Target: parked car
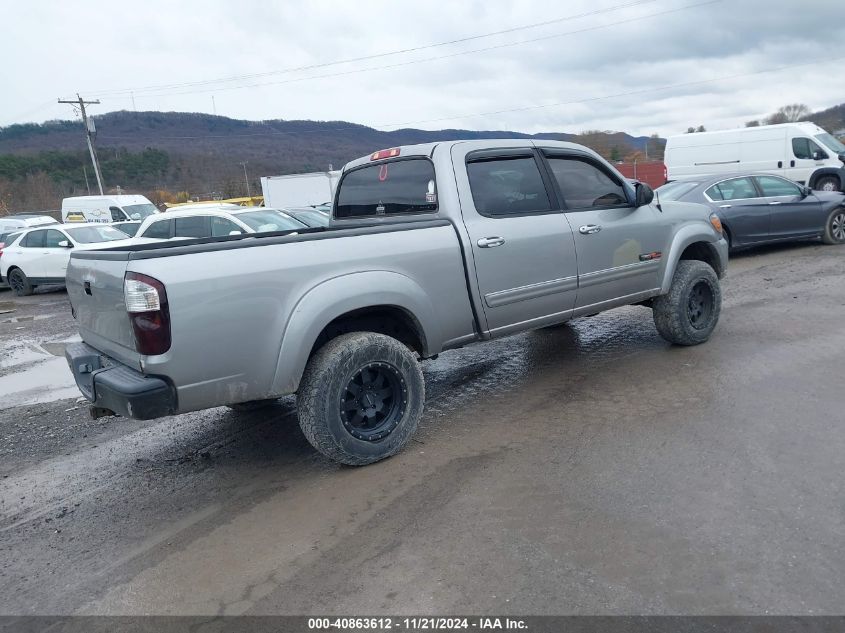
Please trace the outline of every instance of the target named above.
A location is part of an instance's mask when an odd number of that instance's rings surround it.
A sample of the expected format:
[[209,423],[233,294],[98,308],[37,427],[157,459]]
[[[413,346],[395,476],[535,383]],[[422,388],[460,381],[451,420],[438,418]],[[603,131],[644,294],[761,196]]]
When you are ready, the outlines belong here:
[[669,137],[665,149],[665,160],[669,180],[700,178],[738,172],[765,173],[785,177],[815,189],[826,191],[845,191],[845,146],[825,130],[811,123],[801,122],[720,131],[685,134]]
[[329,225],[330,219],[330,213],[313,207],[301,207],[289,208],[280,209],[286,214],[298,220],[304,224],[312,228],[319,227],[325,227]]
[[128,235],[128,236],[133,237],[136,235],[142,223],[141,221],[127,221],[125,222],[116,222],[109,225],[112,226],[120,230]]
[[135,235],[142,238],[169,239],[176,237],[187,238],[204,238],[277,231],[287,231],[308,228],[307,225],[278,210],[259,207],[242,207],[235,205],[216,205],[201,204],[197,205],[186,205],[176,210],[146,218]]
[[706,204],[718,215],[731,248],[741,248],[774,242],[809,239],[821,239],[828,244],[845,244],[845,194],[838,192],[814,191],[779,176],[745,173],[675,181],[656,189],[659,202],[673,200]]
[[[0,233],[0,260],[2,259],[3,251],[6,245],[11,243],[17,238],[21,231],[17,231],[19,232]],[[9,288],[7,281],[0,276],[0,288]]]
[[720,278],[725,272],[728,251],[717,217],[704,205],[665,201],[659,211],[647,184],[631,185],[594,151],[572,143],[522,139],[439,142],[380,151],[347,164],[339,182],[330,228],[302,230],[298,235],[260,234],[173,245],[126,245],[108,252],[74,252],[67,274],[68,294],[83,342],[67,346],[66,356],[81,392],[93,403],[93,415],[115,414],[144,419],[219,406],[259,401],[296,393],[301,428],[316,450],[343,464],[364,465],[395,454],[411,439],[422,412],[426,392],[418,359],[432,358],[444,350],[562,322],[628,304],[651,306],[657,331],[672,344],[693,345],[707,341],[717,324],[721,302]]
[[62,222],[99,223],[108,223],[132,220],[142,220],[151,215],[159,213],[158,209],[152,202],[142,195],[95,195],[91,196],[79,196],[65,198],[62,202]]
[[17,214],[0,217],[0,233],[7,233],[15,231],[19,231],[34,227],[59,224],[55,218],[45,215],[25,213],[27,214]]
[[18,296],[30,295],[35,287],[42,285],[64,284],[66,271],[72,251],[93,249],[129,243],[130,239],[126,234],[112,227],[96,224],[58,224],[58,225],[26,230],[13,237],[8,245],[3,248],[0,258],[0,280],[4,280]]

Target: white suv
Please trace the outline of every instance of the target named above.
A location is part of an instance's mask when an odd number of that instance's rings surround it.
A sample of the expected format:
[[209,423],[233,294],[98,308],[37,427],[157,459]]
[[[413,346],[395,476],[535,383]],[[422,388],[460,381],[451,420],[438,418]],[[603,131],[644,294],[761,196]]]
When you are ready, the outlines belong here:
[[218,205],[198,204],[181,206],[174,210],[148,217],[139,228],[136,234],[138,238],[147,239],[197,238],[220,237],[261,232],[282,231],[294,231],[307,228],[305,224],[279,210],[257,207],[245,207],[223,204]]
[[30,295],[36,286],[43,285],[64,284],[66,271],[72,250],[87,250],[121,245],[131,243],[131,239],[124,233],[108,225],[72,223],[51,225],[43,228],[28,229],[16,235],[0,252],[0,280],[7,282],[18,296]]

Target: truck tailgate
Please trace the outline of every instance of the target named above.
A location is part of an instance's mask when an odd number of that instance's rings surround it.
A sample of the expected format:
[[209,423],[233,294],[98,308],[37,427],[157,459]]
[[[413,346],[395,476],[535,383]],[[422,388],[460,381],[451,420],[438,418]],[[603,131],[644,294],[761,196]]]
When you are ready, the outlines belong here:
[[80,251],[72,255],[67,271],[66,284],[68,295],[74,310],[79,330],[83,340],[120,361],[137,367],[139,359],[135,347],[131,324],[124,302],[124,277],[129,259],[123,254],[111,254]]

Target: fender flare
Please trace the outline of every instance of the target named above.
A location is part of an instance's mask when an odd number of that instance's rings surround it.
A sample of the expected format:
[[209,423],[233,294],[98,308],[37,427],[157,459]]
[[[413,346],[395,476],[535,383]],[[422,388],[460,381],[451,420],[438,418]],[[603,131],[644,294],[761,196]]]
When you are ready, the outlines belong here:
[[834,176],[838,178],[840,183],[840,190],[845,192],[845,167],[841,168],[829,167],[823,167],[814,171],[809,178],[807,183],[810,188],[814,188],[814,186],[817,182],[818,179],[824,176]]
[[723,277],[727,267],[728,251],[727,242],[723,239],[714,242],[714,232],[706,229],[699,222],[681,227],[676,233],[670,248],[666,261],[660,294],[665,294],[669,292],[675,271],[683,253],[691,244],[702,243],[707,247],[714,259],[718,264],[716,271],[718,278]]
[[273,394],[290,394],[296,391],[313,347],[319,335],[327,325],[337,318],[351,311],[373,307],[384,306],[396,307],[406,312],[420,328],[424,346],[423,355],[427,356],[439,352],[442,345],[442,335],[430,298],[418,283],[406,275],[390,271],[376,270],[359,272],[338,276],[322,282],[303,295],[294,307],[282,334],[280,353],[271,389]]

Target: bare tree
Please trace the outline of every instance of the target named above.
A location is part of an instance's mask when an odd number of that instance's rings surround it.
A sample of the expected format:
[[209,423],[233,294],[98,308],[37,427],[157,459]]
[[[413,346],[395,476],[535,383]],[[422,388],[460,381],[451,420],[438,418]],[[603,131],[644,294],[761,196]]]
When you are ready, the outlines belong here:
[[760,121],[758,120],[750,120],[745,123],[745,127],[759,127],[760,125]]
[[806,118],[812,113],[808,105],[796,103],[787,105],[781,107],[774,113],[765,119],[765,124],[779,124],[791,122],[796,122]]

